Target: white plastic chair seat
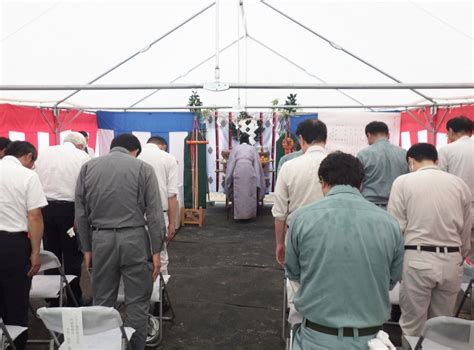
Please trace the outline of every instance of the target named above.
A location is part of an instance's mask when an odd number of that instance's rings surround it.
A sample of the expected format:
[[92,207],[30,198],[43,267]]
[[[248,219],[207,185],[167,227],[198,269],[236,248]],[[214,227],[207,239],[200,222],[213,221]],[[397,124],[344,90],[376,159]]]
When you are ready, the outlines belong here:
[[[59,295],[59,291],[60,281],[61,275],[35,275],[32,280],[32,283],[30,293],[30,298],[57,298]],[[78,276],[72,275],[66,275],[66,278],[69,283]]]
[[[24,327],[12,325],[5,325],[8,333],[12,339],[13,340],[14,340],[25,331],[29,328],[25,327]],[[0,329],[0,338],[3,334],[3,332],[1,328]]]
[[[447,350],[452,349],[454,348],[446,347],[433,341],[429,339],[425,338],[423,341],[422,346],[423,349],[438,350]],[[417,343],[419,339],[419,337],[413,336],[405,336],[405,338],[408,342],[409,343],[412,350],[414,350]]]
[[[116,350],[114,349],[121,350],[121,332],[119,328],[96,334],[92,335],[84,336],[84,340],[86,349],[97,350],[101,350],[105,349]],[[128,327],[124,327],[125,332],[127,335],[127,339],[130,339],[135,331],[133,328]],[[58,349],[67,349],[66,344],[62,344]]]
[[397,282],[393,289],[389,291],[389,297],[391,305],[399,305],[400,284],[401,283]]
[[[153,289],[150,301],[155,302],[160,302],[161,298],[161,282],[160,278],[157,278],[153,285]],[[125,301],[124,288],[123,281],[121,280],[118,293],[117,302],[121,302],[120,303]],[[166,284],[167,284],[171,276],[169,275],[163,275],[163,279],[165,283]]]

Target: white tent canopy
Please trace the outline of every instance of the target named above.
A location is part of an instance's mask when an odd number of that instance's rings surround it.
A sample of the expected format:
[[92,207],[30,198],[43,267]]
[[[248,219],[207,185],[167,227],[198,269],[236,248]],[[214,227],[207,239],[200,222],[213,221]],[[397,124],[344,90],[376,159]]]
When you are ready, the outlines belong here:
[[[471,1],[420,2],[408,1],[383,2],[379,1],[269,1],[246,0],[241,7],[238,0],[223,0],[191,18],[214,2],[210,0],[176,1],[53,1],[2,1],[1,6],[1,85],[29,84],[86,84],[138,51],[143,52],[99,80],[95,84],[202,84],[215,80],[216,32],[219,49],[224,49],[219,56],[220,81],[244,84],[380,84],[394,81],[338,49],[338,45],[404,83],[473,83],[473,6]],[[408,105],[431,102],[410,90],[335,90],[287,89],[231,90],[215,92],[200,89],[199,93],[205,105],[237,106],[240,95],[241,106],[268,105],[277,97],[282,105],[288,93],[298,93],[297,103],[303,105]],[[60,106],[75,105],[86,107],[129,107],[150,93],[150,89],[149,90],[80,91]],[[0,101],[45,102],[51,105],[69,95],[72,91],[0,91]],[[191,90],[161,90],[135,106],[145,108],[186,105]],[[439,103],[455,103],[474,101],[474,89],[419,90]],[[189,21],[147,49],[148,45],[189,19]],[[331,45],[314,34],[322,35],[337,45]],[[216,16],[220,25],[216,31]]]

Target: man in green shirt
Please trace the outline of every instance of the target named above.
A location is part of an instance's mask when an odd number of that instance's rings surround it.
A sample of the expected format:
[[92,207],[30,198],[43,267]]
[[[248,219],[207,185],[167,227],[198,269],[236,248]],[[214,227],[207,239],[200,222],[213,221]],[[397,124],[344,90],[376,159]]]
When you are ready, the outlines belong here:
[[338,152],[330,155],[322,161],[318,173],[325,198],[296,210],[290,226],[285,258],[285,271],[288,278],[301,284],[294,300],[295,307],[304,317],[302,325],[295,333],[293,349],[307,349],[317,346],[330,349],[367,349],[369,340],[375,337],[382,325],[389,317],[390,307],[388,289],[400,279],[403,262],[404,246],[398,222],[385,211],[363,198],[359,191],[364,174],[363,168],[359,160],[351,155]]
[[279,173],[284,163],[285,163],[290,160],[294,159],[304,154],[303,153],[303,152],[300,148],[299,150],[292,152],[283,156],[278,164],[277,173],[277,177]]

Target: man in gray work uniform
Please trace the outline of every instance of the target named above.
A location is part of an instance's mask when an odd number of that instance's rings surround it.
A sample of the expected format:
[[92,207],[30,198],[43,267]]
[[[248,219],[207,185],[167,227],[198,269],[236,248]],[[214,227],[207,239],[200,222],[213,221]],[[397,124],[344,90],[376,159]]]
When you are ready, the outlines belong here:
[[136,159],[141,150],[140,142],[134,135],[124,134],[114,138],[111,144],[111,152],[107,155],[93,159],[82,166],[76,186],[75,205],[76,223],[87,269],[93,265],[92,281],[94,305],[99,305],[113,307],[116,303],[120,279],[123,279],[125,289],[126,325],[136,330],[131,339],[130,345],[133,350],[145,350],[147,319],[153,284],[160,272],[160,253],[162,249],[165,235],[165,225],[158,184],[153,168],[144,162]]
[[365,148],[358,153],[357,157],[363,165],[365,175],[362,186],[361,192],[364,198],[384,209],[386,209],[393,181],[399,176],[408,173],[408,167],[406,161],[406,151],[399,147],[390,143],[390,136],[388,127],[384,122],[374,121],[366,125],[365,131],[369,147]]

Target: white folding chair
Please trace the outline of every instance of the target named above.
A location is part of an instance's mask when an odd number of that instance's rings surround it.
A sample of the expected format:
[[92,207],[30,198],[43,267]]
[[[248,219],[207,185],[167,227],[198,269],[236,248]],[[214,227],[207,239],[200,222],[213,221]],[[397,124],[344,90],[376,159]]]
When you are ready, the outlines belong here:
[[[282,321],[282,337],[285,342],[287,342],[290,335],[291,329],[296,325],[302,323],[303,319],[301,314],[295,310],[291,310],[288,303],[288,292],[287,290],[289,281],[285,276],[284,280],[283,291],[283,298]],[[290,332],[288,332],[288,324],[290,327]]]
[[400,302],[399,304],[400,297],[399,299],[400,289],[400,282],[397,282],[393,288],[393,289],[389,290],[389,297],[390,303],[392,307],[392,311],[391,315],[392,315],[391,319],[385,322],[386,325],[395,325],[395,326],[399,325],[399,324],[398,320],[393,320],[393,315],[394,315],[393,311],[395,306],[395,309],[399,308]]
[[[135,330],[129,327],[124,327],[120,313],[115,309],[110,307],[96,306],[72,308],[53,307],[49,308],[43,307],[38,310],[38,315],[52,335],[53,339],[54,345],[60,349],[67,349],[67,344],[72,342],[67,338],[70,336],[65,328],[70,327],[70,325],[63,325],[63,320],[64,314],[71,310],[75,312],[80,311],[82,316],[83,340],[84,341],[83,348],[94,350],[113,350],[117,349],[124,350],[127,348],[129,339],[133,334]],[[55,333],[64,334],[64,341],[62,344]],[[75,336],[73,340],[78,340]]]
[[[150,300],[151,303],[159,303],[158,315],[149,315],[147,332],[148,333],[146,342],[147,346],[154,347],[161,343],[163,337],[162,330],[162,325],[164,320],[173,320],[175,315],[169,297],[166,286],[170,278],[170,275],[163,276],[160,272],[159,278],[154,282],[152,294]],[[125,297],[123,281],[121,279],[117,300],[118,303],[122,303],[125,301]],[[163,314],[163,303],[166,298],[170,306],[170,311],[171,315],[166,318]]]
[[70,287],[69,283],[78,276],[72,275],[66,275],[58,258],[51,252],[41,249],[40,254],[41,267],[39,272],[41,272],[52,269],[58,269],[60,275],[50,275],[38,274],[33,277],[30,293],[30,299],[47,299],[49,298],[54,299],[59,297],[59,306],[62,306],[63,298],[63,292],[66,287],[68,293],[72,299],[74,305],[79,306]]
[[435,350],[442,349],[447,349],[470,350],[474,349],[474,321],[465,320],[453,317],[441,316],[429,319],[425,324],[421,337],[405,336],[412,349],[416,350],[421,349],[431,349]]
[[16,350],[15,343],[14,345],[14,340],[19,336],[25,331],[28,329],[25,327],[9,325],[5,325],[2,318],[0,316],[0,350],[5,350],[9,345],[11,349]]
[[397,282],[392,290],[389,290],[389,297],[391,305],[399,305],[399,300],[400,300],[399,296],[400,292],[400,284],[401,283]]

